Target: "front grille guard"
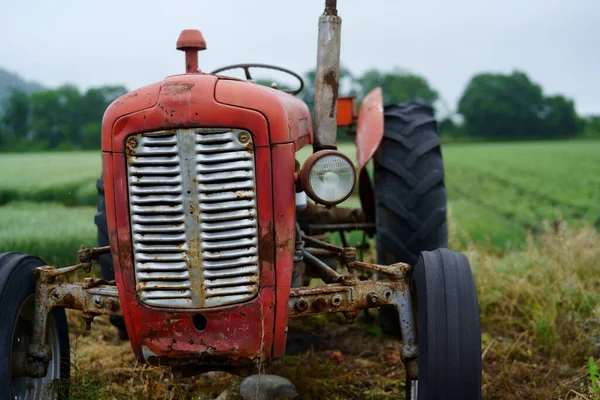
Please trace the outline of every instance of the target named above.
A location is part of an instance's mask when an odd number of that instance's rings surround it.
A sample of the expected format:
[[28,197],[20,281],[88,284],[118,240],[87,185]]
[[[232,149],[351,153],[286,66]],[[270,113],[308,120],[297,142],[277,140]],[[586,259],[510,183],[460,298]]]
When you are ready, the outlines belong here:
[[137,294],[141,301],[152,306],[175,308],[206,308],[248,301],[257,295],[259,282],[257,213],[254,150],[250,132],[238,129],[196,128],[152,132],[133,135],[127,139],[127,160],[130,215]]

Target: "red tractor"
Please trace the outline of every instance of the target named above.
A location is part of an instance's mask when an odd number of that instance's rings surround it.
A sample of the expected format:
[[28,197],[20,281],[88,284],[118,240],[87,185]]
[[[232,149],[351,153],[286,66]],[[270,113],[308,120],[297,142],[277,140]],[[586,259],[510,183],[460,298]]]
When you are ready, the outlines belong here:
[[[183,30],[176,47],[185,52],[186,73],[169,77],[119,97],[106,110],[102,126],[103,199],[97,219],[101,247],[79,250],[77,265],[61,268],[46,265],[39,257],[14,253],[0,254],[0,386],[2,399],[62,398],[68,396],[69,346],[65,308],[81,310],[88,326],[97,315],[109,315],[123,330],[139,362],[172,367],[175,376],[183,377],[218,369],[245,376],[258,370],[261,364],[285,354],[288,318],[340,312],[352,323],[360,309],[379,308],[383,330],[401,337],[408,399],[479,399],[481,392],[481,348],[478,304],[474,281],[466,256],[447,250],[445,179],[433,110],[415,103],[383,107],[381,89],[374,89],[363,101],[356,116],[353,98],[338,98],[341,21],[334,0],[327,0],[324,14],[320,16],[313,125],[307,105],[294,96],[303,86],[296,90],[278,90],[253,83],[250,71],[253,67],[272,68],[261,64],[243,64],[226,67],[209,74],[199,71],[197,53],[207,47],[199,30]],[[356,230],[376,237],[378,264],[361,262],[354,247],[326,242],[326,234]],[[349,126],[355,131],[358,165],[336,149],[337,126]],[[103,279],[88,277],[79,282],[68,282],[64,274],[77,270],[90,271],[94,259],[103,265]],[[334,207],[352,195],[357,180],[362,209]],[[296,152],[312,143],[314,153],[300,166]],[[246,80],[216,74],[231,68],[243,68]],[[374,183],[364,166],[374,157]],[[359,270],[372,271],[377,279],[362,279]],[[310,278],[320,278],[325,284],[309,287]]]

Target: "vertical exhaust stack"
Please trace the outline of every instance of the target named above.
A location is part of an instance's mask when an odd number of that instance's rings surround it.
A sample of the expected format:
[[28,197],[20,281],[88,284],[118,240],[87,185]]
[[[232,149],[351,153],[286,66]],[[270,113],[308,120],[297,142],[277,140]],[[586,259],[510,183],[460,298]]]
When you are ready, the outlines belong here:
[[336,149],[337,115],[337,105],[339,85],[341,31],[341,19],[337,14],[337,0],[326,0],[325,12],[319,17],[317,63],[316,72],[314,110],[315,128],[313,148],[314,152],[325,149]]

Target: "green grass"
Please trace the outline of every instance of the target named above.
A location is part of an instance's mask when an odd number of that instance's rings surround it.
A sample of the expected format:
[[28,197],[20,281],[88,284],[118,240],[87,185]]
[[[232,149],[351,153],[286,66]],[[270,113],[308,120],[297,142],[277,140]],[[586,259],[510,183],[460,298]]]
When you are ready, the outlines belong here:
[[[597,354],[600,294],[600,234],[589,226],[575,229],[559,226],[547,229],[528,239],[522,249],[496,254],[477,244],[460,245],[452,235],[450,246],[466,254],[472,266],[478,291],[482,331],[483,399],[597,399],[599,374],[596,362],[590,361],[590,355]],[[340,313],[290,320],[290,332],[311,332],[306,351],[284,357],[266,366],[264,373],[280,375],[291,380],[306,399],[398,399],[402,392],[403,371],[399,351],[399,341],[381,334],[373,317],[376,313],[374,309],[368,316],[361,312],[355,325],[346,325]],[[141,366],[136,360],[128,343],[116,344],[116,331],[105,318],[96,318],[91,332],[86,332],[79,313],[69,314],[72,359],[76,361],[71,371],[77,398],[104,399],[122,398],[127,399],[150,398],[154,399],[215,398],[226,389],[232,391],[230,399],[240,398],[236,391],[241,379],[232,375],[214,374],[175,380],[167,368]],[[589,397],[574,396],[572,391],[589,393]]]
[[0,252],[15,251],[39,256],[47,263],[51,265],[67,266],[77,262],[77,251],[81,245],[92,246],[96,245],[96,228],[94,221],[95,207],[66,207],[60,204],[52,203],[23,203],[13,203],[0,207]]
[[58,202],[67,205],[91,205],[96,203],[96,193],[95,182],[100,176],[102,170],[100,151],[96,152],[63,152],[41,153],[16,153],[0,154],[0,205],[13,201]]
[[[456,234],[462,243],[471,240],[494,249],[508,250],[521,247],[528,232],[537,233],[544,229],[544,225],[565,221],[574,226],[580,226],[583,221],[600,230],[600,141],[576,141],[520,142],[504,143],[450,144],[443,147],[443,155],[446,173],[446,181],[450,213],[456,225]],[[355,161],[356,154],[354,145],[345,143],[338,147]],[[311,153],[310,147],[300,151],[300,162]],[[357,199],[352,197],[344,206],[359,206]]]
[[[449,206],[451,248],[466,253],[472,265],[478,290],[483,334],[484,398],[552,398],[583,386],[595,395],[598,378],[597,367],[587,363],[597,339],[591,322],[599,320],[600,252],[600,141],[455,144],[444,147]],[[99,155],[95,153],[46,153],[21,155],[0,155],[0,191],[6,204],[0,207],[0,251],[18,251],[40,255],[48,264],[69,265],[74,264],[77,250],[82,244],[95,245],[95,182],[100,170]],[[92,334],[82,337],[80,372],[74,374],[78,397],[102,398],[97,389],[101,387],[108,398],[138,398],[153,393],[154,398],[170,398],[171,388],[207,393],[214,397],[230,384],[232,378],[214,378],[208,390],[206,381],[167,383],[162,370],[138,369],[128,343],[117,346],[105,342],[115,333],[105,320]],[[291,378],[308,397],[323,398],[334,392],[349,398],[368,398],[367,391],[389,386],[386,382],[368,385],[376,376],[365,378],[356,386],[356,370],[365,371],[349,357],[338,366],[327,352],[312,352],[305,356],[286,359],[274,365],[274,372]],[[369,331],[369,341],[351,337],[353,347],[373,341],[387,353],[386,338]],[[331,371],[341,368],[349,380],[331,378]],[[341,145],[340,149],[355,158],[353,145]],[[302,161],[311,153],[308,147],[297,157]],[[373,352],[373,363],[388,360]],[[354,196],[345,205],[359,206]],[[390,382],[397,383],[397,375],[391,375]],[[393,369],[385,367],[384,375]],[[68,204],[89,204],[74,207]]]
[[[527,232],[539,232],[544,226],[563,219],[576,227],[583,221],[599,229],[600,223],[600,141],[570,141],[461,144],[448,144],[443,148],[450,213],[456,224],[456,234],[464,243],[468,240],[497,249],[513,249],[523,245]],[[16,201],[57,202],[67,205],[96,205],[96,193],[95,182],[101,171],[99,152],[75,152],[71,153],[0,154],[0,169],[2,176],[0,183],[0,204]],[[353,144],[343,143],[338,147],[355,161],[356,152]],[[298,153],[298,160],[302,162],[312,153],[312,148],[307,146]],[[342,206],[353,207],[360,206],[357,197],[352,197]],[[72,213],[66,212],[68,219],[76,218]],[[0,235],[4,235],[5,228],[0,228]],[[0,249],[6,247],[0,241]]]
[[543,229],[544,224],[563,220],[577,226],[583,221],[600,229],[600,141],[555,141],[550,142],[504,143],[453,145],[445,147],[443,153],[446,171],[446,184],[451,208],[458,229],[467,231],[471,237],[482,243],[487,241],[497,247],[510,248],[522,243],[527,231],[538,232]]

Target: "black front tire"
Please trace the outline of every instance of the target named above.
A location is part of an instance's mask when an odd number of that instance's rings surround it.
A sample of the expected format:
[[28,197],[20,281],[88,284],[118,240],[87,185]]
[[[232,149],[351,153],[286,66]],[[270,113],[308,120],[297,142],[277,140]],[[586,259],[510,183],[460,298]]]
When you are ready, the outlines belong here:
[[[434,251],[421,253],[412,273],[411,290],[417,301],[417,314],[419,353],[418,364],[418,400],[448,400],[453,399],[476,400],[481,399],[481,378],[482,374],[480,322],[476,288],[468,260],[464,255],[444,249],[438,249]],[[407,399],[416,398],[411,393],[407,392]]]
[[60,308],[55,309],[51,312],[49,320],[49,345],[53,352],[46,377],[38,379],[27,377],[13,378],[11,371],[11,359],[13,351],[24,352],[32,340],[33,318],[33,305],[35,301],[36,281],[32,273],[33,269],[46,264],[38,257],[13,252],[0,254],[0,386],[4,395],[8,395],[10,399],[19,398],[35,398],[64,399],[68,398],[70,370],[70,351],[67,320],[64,309]]
[[[377,240],[377,263],[385,265],[401,262],[406,262],[413,265],[417,260],[421,251],[447,247],[448,235],[446,213],[447,202],[444,181],[444,169],[438,132],[432,108],[418,103],[407,103],[386,106],[384,112],[384,136],[374,159],[375,184],[374,185]],[[385,334],[400,336],[399,321],[397,315],[392,309],[380,309],[380,324]]]

